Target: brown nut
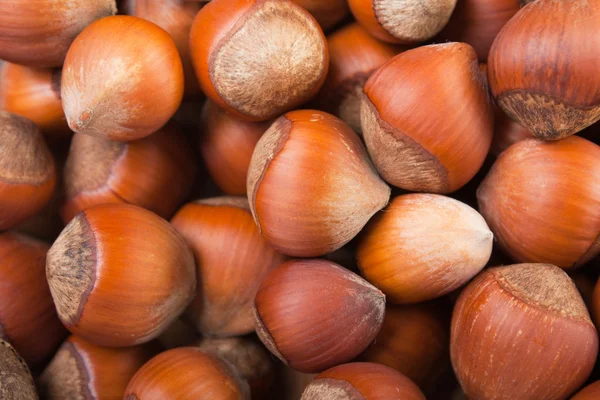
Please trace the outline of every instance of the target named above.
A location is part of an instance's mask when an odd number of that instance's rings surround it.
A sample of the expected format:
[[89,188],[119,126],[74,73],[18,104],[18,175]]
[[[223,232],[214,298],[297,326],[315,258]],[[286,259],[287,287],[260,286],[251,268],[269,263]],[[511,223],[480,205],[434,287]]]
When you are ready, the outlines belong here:
[[71,133],[66,122],[60,96],[60,84],[62,71],[58,69],[37,69],[10,63],[2,63],[0,67],[0,109],[28,118],[38,126],[47,139],[60,140],[70,137]]
[[0,230],[7,230],[39,212],[50,200],[56,184],[56,170],[53,158],[37,126],[29,120],[20,116],[0,110],[0,175]]
[[376,216],[367,226],[360,237],[356,254],[359,268],[366,279],[385,293],[389,301],[395,303],[416,303],[437,298],[449,293],[465,284],[484,268],[491,255],[493,242],[493,235],[482,216],[478,212],[467,205],[449,197],[431,194],[409,194],[396,197],[384,211]]
[[184,86],[183,69],[181,59],[171,36],[163,29],[152,23],[136,17],[126,16],[112,16],[94,22],[79,35],[70,48],[63,67],[61,89],[62,103],[69,127],[74,131],[118,141],[128,141],[142,138],[159,130],[174,114],[182,101]]
[[371,217],[388,203],[391,190],[377,174],[358,136],[341,120],[324,112],[308,110],[299,110],[288,113],[276,120],[259,141],[254,152],[248,174],[248,197],[253,216],[263,236],[277,250],[288,255],[302,257],[320,256],[339,249],[357,235]]
[[385,318],[381,329],[374,342],[361,356],[364,361],[386,365],[400,372],[415,382],[425,393],[429,393],[438,387],[441,379],[446,373],[451,371],[449,352],[449,330],[450,312],[446,314],[444,305],[439,302],[428,302],[414,305],[392,306],[386,307]]
[[48,360],[67,334],[58,317],[45,276],[45,266],[46,254],[49,248],[47,244],[29,237],[15,233],[8,232],[0,234],[0,299],[0,337],[10,342],[31,367],[35,367]]
[[48,252],[46,274],[59,317],[65,326],[73,333],[97,345],[115,347],[130,346],[150,341],[160,335],[184,310],[193,298],[196,286],[194,262],[192,254],[179,234],[165,221],[151,212],[135,206],[122,204],[111,204],[93,207],[82,212],[70,222]]
[[597,381],[591,384],[590,384],[584,388],[569,400],[595,400],[600,398],[600,381]]
[[246,183],[249,166],[256,144],[270,125],[269,123],[248,122],[231,116],[211,101],[207,100],[204,106],[201,117],[201,126],[199,134],[199,147],[201,155],[210,175],[221,190],[230,195],[241,196],[247,193]]
[[550,140],[557,140],[578,132],[600,119],[600,83],[597,72],[597,66],[600,62],[600,38],[589,33],[595,32],[600,22],[599,4],[595,1],[572,1],[538,0],[522,8],[504,27],[498,35],[490,51],[488,75],[491,91],[498,105],[512,118],[516,120],[538,137]]
[[495,38],[507,22],[520,10],[521,4],[521,0],[458,0],[454,11],[447,25],[435,39],[442,41],[463,42],[472,46],[477,53],[479,60],[483,61],[487,60],[489,52]]
[[485,270],[463,290],[454,310],[451,331],[451,359],[458,379],[468,398],[494,400],[537,400],[541,399],[552,400],[565,399],[585,382],[592,370],[598,353],[598,333],[591,320],[584,303],[574,284],[563,270],[548,264],[518,264],[510,266]]
[[192,26],[190,44],[192,60],[201,88],[208,98],[235,117],[253,121],[266,121],[303,104],[317,93],[326,77],[329,63],[326,40],[316,20],[303,8],[288,0],[212,0],[199,11]]
[[480,72],[476,54],[472,47],[463,43],[447,43],[421,47],[403,52],[384,65],[371,76],[365,85],[361,109],[361,124],[366,145],[375,166],[381,175],[388,183],[406,190],[440,193],[451,193],[462,187],[473,178],[483,164],[489,150],[493,134],[493,111],[484,79]]
[[537,139],[530,139],[517,142],[501,154],[477,191],[479,208],[499,243],[509,256],[519,262],[530,262],[551,263],[565,269],[572,269],[584,264],[600,252],[598,237],[600,233],[600,147],[580,137],[574,136],[559,141],[547,142]]
[[250,400],[250,390],[248,384],[229,363],[214,355],[202,351],[194,347],[183,347],[164,352],[158,355],[145,364],[134,376],[126,388],[124,400],[197,399],[242,400]]
[[62,220],[67,224],[78,212],[96,205],[111,203],[124,203],[136,205],[147,209],[165,218],[170,218],[188,194],[194,182],[197,168],[195,157],[186,138],[176,125],[169,124],[153,134],[142,139],[129,142],[116,142],[79,133],[74,135],[64,170],[65,199],[61,209]]
[[375,37],[381,40],[392,43],[414,43],[423,42],[432,38],[443,29],[448,22],[458,0],[348,0],[352,12],[357,21]]
[[10,0],[0,2],[0,59],[37,68],[58,67],[63,63],[69,47],[80,32],[88,25],[94,21],[115,14],[116,10],[115,0],[46,0],[32,2],[28,0]]
[[185,91],[186,95],[196,95],[200,94],[199,85],[194,72],[191,62],[189,46],[189,39],[191,27],[195,16],[202,7],[202,3],[196,2],[188,2],[168,0],[127,0],[124,9],[127,14],[147,20],[161,27],[171,35],[181,57],[184,70],[185,84]]
[[317,372],[351,360],[360,354],[375,338],[382,324],[385,308],[385,296],[377,289],[355,274],[329,261],[314,259],[289,261],[272,270],[262,283],[255,299],[255,326],[259,337],[271,352],[289,366],[301,372]]
[[269,271],[284,261],[286,257],[275,251],[261,236],[252,218],[246,198],[232,197],[220,197],[200,200],[186,204],[172,219],[173,226],[183,237],[195,255],[198,284],[196,295],[189,308],[186,315],[201,333],[211,336],[231,336],[247,334],[253,331],[253,312],[254,300],[260,284]]
[[316,376],[312,383],[308,385],[302,396],[301,400],[367,400],[390,399],[415,400],[425,400],[426,398],[420,390],[410,379],[393,369],[379,364],[369,363],[348,363],[331,368]]
[[121,399],[130,380],[133,376],[152,356],[152,350],[145,345],[123,348],[109,348],[96,346],[77,336],[70,336],[63,344],[43,373],[40,379],[40,390],[46,400],[80,399],[81,398],[102,400],[115,399]]

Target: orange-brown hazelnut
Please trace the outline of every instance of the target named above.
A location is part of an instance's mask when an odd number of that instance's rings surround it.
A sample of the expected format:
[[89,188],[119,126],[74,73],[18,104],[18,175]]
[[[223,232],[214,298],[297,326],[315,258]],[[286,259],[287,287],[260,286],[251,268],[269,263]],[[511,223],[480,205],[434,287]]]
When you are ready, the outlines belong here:
[[190,41],[192,61],[202,89],[206,96],[233,116],[254,121],[264,121],[275,117],[308,101],[318,92],[326,77],[329,63],[326,40],[318,23],[305,9],[288,0],[212,0],[200,10],[192,26]]
[[361,356],[364,361],[382,364],[395,369],[414,381],[426,393],[431,393],[437,388],[445,374],[451,370],[449,354],[449,321],[450,312],[446,313],[446,306],[440,302],[428,302],[413,305],[393,306],[386,307],[385,318],[381,329],[374,342]]
[[134,376],[127,387],[124,398],[128,400],[198,399],[243,400],[250,400],[250,390],[248,384],[238,373],[233,366],[224,360],[214,355],[203,351],[196,347],[183,347],[164,352],[156,356],[144,365]]
[[77,336],[72,335],[65,341],[43,373],[40,378],[40,390],[46,400],[85,399],[95,399],[100,400],[121,399],[130,380],[133,376],[152,356],[152,350],[146,345],[142,345],[123,348],[109,348],[96,346]]
[[584,388],[569,400],[595,400],[600,399],[600,381],[593,382],[595,383],[590,384]]
[[128,0],[125,4],[125,12],[130,15],[145,19],[154,23],[164,29],[170,34],[174,41],[181,57],[184,70],[185,84],[185,89],[186,95],[199,95],[199,86],[191,62],[189,46],[189,37],[192,23],[196,15],[202,6],[201,2],[188,2],[168,0]]
[[497,103],[511,118],[516,120],[538,137],[550,140],[557,140],[576,133],[600,119],[600,82],[596,69],[600,62],[600,38],[589,33],[596,32],[600,19],[597,1],[572,1],[538,0],[523,7],[500,31],[490,51],[488,63],[488,74],[491,91]]
[[455,307],[452,320],[450,352],[454,370],[467,398],[495,400],[536,400],[540,399],[553,400],[565,399],[585,382],[592,370],[598,353],[598,333],[591,320],[584,303],[574,284],[564,271],[550,264],[519,264],[485,270],[463,290]]
[[439,195],[418,193],[399,196],[392,200],[389,206],[369,223],[360,238],[357,250],[357,261],[364,277],[385,293],[389,301],[395,303],[417,303],[445,295],[465,284],[484,268],[491,255],[493,242],[493,235],[482,216],[475,210],[467,205],[451,198]]
[[382,324],[385,310],[385,296],[376,288],[355,274],[329,261],[313,259],[288,261],[271,271],[263,281],[255,299],[255,326],[259,337],[271,352],[289,366],[301,372],[314,373],[351,360],[360,354],[375,338]]
[[63,67],[61,87],[62,104],[69,126],[73,131],[120,141],[140,139],[157,131],[173,116],[182,101],[184,86],[183,67],[177,48],[170,35],[160,27],[148,21],[133,16],[112,16],[94,22],[79,35],[70,47]]
[[195,255],[198,285],[196,296],[186,314],[200,332],[210,336],[233,336],[246,334],[253,331],[253,313],[254,300],[260,284],[269,271],[284,261],[286,257],[275,251],[260,235],[250,212],[247,199],[243,197],[219,197],[195,201],[187,204],[179,210],[172,220],[173,227],[181,234]]
[[348,0],[352,12],[357,21],[368,30],[370,34],[381,40],[392,43],[420,43],[432,38],[443,29],[448,22],[458,0]]
[[301,400],[374,400],[383,399],[422,400],[426,399],[422,392],[410,379],[393,369],[383,365],[371,363],[360,363],[356,362],[337,366],[327,370],[316,376],[312,383],[304,390]]
[[377,170],[388,183],[406,190],[440,193],[451,193],[465,185],[480,169],[488,153],[493,135],[493,111],[486,84],[480,70],[476,54],[472,47],[463,43],[447,43],[421,47],[403,52],[395,57],[375,72],[365,84],[361,110],[361,123],[366,146]]
[[251,158],[258,140],[269,127],[271,123],[260,123],[245,121],[231,116],[213,102],[208,99],[203,107],[199,137],[199,147],[202,157],[210,175],[221,190],[228,194],[236,196],[246,195],[247,191],[246,184],[248,170]]
[[17,233],[7,232],[0,234],[0,299],[0,338],[10,342],[31,367],[36,367],[48,360],[67,334],[58,317],[45,276],[45,264],[46,256],[49,246],[45,243]]
[[559,141],[548,142],[537,139],[528,139],[515,143],[500,155],[477,191],[479,208],[503,250],[515,261],[528,262],[551,263],[567,270],[584,264],[600,252],[598,237],[600,233],[600,147],[576,135]]
[[115,14],[116,10],[115,0],[71,0],[67,1],[57,0],[32,1],[28,0],[11,0],[0,2],[0,59],[37,68],[58,67],[63,63],[69,47],[78,34],[88,25],[94,21]]
[[436,39],[442,41],[464,42],[472,46],[477,53],[479,60],[483,61],[487,60],[490,49],[495,38],[506,23],[520,10],[521,4],[521,0],[458,0],[454,11],[448,23]]
[[390,189],[377,174],[358,136],[341,120],[324,112],[308,110],[300,110],[287,113],[276,120],[259,141],[254,152],[248,174],[248,197],[253,215],[262,234],[273,247],[285,254],[301,257],[310,257],[323,255],[339,249],[357,235],[372,216],[387,204],[390,194]]
[[188,194],[194,182],[197,166],[194,154],[187,139],[176,125],[169,124],[153,134],[142,139],[129,142],[117,142],[80,133],[74,134],[64,170],[65,199],[61,209],[62,220],[67,224],[78,212],[95,205],[111,203],[126,203],[140,206],[156,213],[164,218],[169,218]]
[[35,124],[26,118],[0,110],[0,230],[7,230],[39,212],[50,200],[56,183],[56,172],[54,160],[39,130]]
[[73,333],[97,345],[113,347],[130,346],[150,341],[160,335],[185,309],[195,294],[196,282],[193,256],[182,238],[167,222],[151,212],[136,206],[123,204],[109,204],[92,207],[78,214],[66,227],[48,252],[46,268],[46,275],[59,317],[65,326]]
[[62,71],[58,69],[37,69],[10,63],[0,64],[0,109],[28,118],[37,125],[45,136],[54,139],[64,139],[69,137],[71,133],[68,127],[63,110],[60,95],[60,84]]

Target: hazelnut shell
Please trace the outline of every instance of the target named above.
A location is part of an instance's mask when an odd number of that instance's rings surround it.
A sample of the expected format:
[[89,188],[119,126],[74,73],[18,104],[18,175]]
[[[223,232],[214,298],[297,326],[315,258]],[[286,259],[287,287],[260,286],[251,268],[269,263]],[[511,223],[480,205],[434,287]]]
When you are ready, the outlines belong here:
[[191,202],[182,207],[172,220],[173,227],[181,234],[195,255],[198,285],[195,298],[187,311],[187,316],[201,333],[212,336],[233,336],[246,334],[253,331],[253,312],[254,300],[260,284],[269,271],[284,261],[286,257],[275,251],[261,236],[252,218],[246,197],[218,197]]
[[275,121],[259,141],[253,154],[248,174],[247,188],[251,211],[262,235],[277,250],[288,255],[302,257],[320,256],[337,250],[354,238],[374,214],[385,206],[389,199],[390,189],[377,174],[358,136],[341,120],[324,112],[309,110],[300,110],[287,113]]
[[597,66],[600,62],[600,38],[588,33],[595,32],[600,22],[598,3],[594,1],[572,1],[538,0],[525,6],[505,25],[496,38],[490,52],[488,74],[491,91],[497,103],[511,118],[516,120],[538,137],[551,140],[557,140],[578,132],[600,119],[600,83],[597,72]]
[[265,121],[297,107],[309,100],[318,92],[326,77],[329,63],[326,40],[322,31],[315,19],[303,8],[288,0],[211,0],[197,15],[191,28],[190,49],[193,63],[201,87],[206,96],[233,116],[253,121]]
[[255,299],[255,326],[259,337],[269,350],[286,364],[301,372],[314,373],[351,360],[360,354],[375,338],[382,324],[385,310],[385,296],[377,289],[355,274],[329,261],[314,259],[289,261],[272,270],[262,283]]
[[149,341],[160,335],[184,310],[195,294],[196,282],[193,256],[180,235],[165,221],[151,212],[132,205],[111,204],[97,206],[86,210],[76,216],[67,226],[48,252],[46,268],[46,274],[59,317],[65,326],[73,333],[97,345],[114,347],[129,346]]
[[183,347],[164,352],[156,356],[144,365],[133,377],[126,389],[124,399],[131,400],[193,399],[246,400],[250,400],[250,392],[248,384],[237,372],[234,367],[223,359],[194,347]]
[[459,381],[468,398],[496,400],[505,399],[545,399],[552,400],[565,399],[585,382],[592,370],[598,351],[598,335],[582,299],[574,284],[565,272],[555,266],[547,264],[518,264],[510,266],[485,270],[463,290],[455,307],[452,321],[450,350],[453,366]]
[[375,72],[365,84],[361,108],[361,123],[366,146],[375,166],[383,178],[389,183],[405,190],[440,193],[451,193],[465,185],[481,168],[489,150],[493,134],[493,112],[485,81],[480,72],[476,54],[472,47],[463,43],[446,43],[420,47],[399,54]]

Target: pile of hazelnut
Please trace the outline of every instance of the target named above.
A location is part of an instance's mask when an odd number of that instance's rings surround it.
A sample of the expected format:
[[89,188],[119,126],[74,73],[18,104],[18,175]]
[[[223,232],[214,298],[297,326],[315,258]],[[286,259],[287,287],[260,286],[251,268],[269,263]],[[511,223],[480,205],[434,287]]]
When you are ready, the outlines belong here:
[[600,250],[600,146],[600,38],[600,0],[0,0],[0,400],[105,400],[585,400],[600,399],[599,339],[600,287],[597,282]]

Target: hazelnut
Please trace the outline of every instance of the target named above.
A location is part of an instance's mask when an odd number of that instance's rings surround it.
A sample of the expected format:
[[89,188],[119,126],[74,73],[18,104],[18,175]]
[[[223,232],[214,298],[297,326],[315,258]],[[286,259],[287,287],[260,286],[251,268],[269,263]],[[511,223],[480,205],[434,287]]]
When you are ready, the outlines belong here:
[[97,345],[114,347],[131,346],[149,341],[160,335],[183,311],[193,298],[196,286],[193,257],[180,235],[165,221],[151,212],[135,206],[122,204],[99,205],[86,210],[76,216],[66,227],[48,252],[46,270],[49,286],[61,321],[73,333]]
[[78,34],[88,25],[94,21],[115,14],[116,10],[115,0],[43,0],[34,2],[27,0],[11,0],[0,2],[0,59],[37,68],[58,67],[63,63],[69,47]]
[[152,351],[145,345],[123,348],[109,348],[96,346],[77,336],[70,336],[63,344],[43,373],[40,379],[40,388],[46,400],[83,399],[121,399],[130,380],[133,376],[152,356]]
[[484,219],[478,212],[465,204],[445,196],[429,194],[408,194],[396,197],[384,211],[376,216],[367,226],[359,241],[356,254],[359,267],[366,279],[385,293],[389,301],[396,303],[415,303],[443,296],[465,284],[482,270],[488,261],[492,252],[493,236]]
[[480,72],[476,54],[472,47],[463,43],[447,43],[421,47],[401,53],[377,70],[365,84],[361,110],[361,124],[366,145],[375,166],[383,178],[389,183],[405,190],[441,193],[451,193],[465,185],[481,168],[489,150],[493,134],[493,111],[485,82]]
[[439,302],[429,302],[411,305],[395,306],[387,305],[383,325],[374,342],[362,355],[362,360],[388,366],[400,372],[417,384],[426,393],[431,393],[438,387],[442,379],[451,369],[449,354],[449,331],[450,311],[446,312],[446,305]]
[[413,382],[402,374],[391,368],[379,364],[367,363],[351,363],[337,366],[327,370],[316,376],[312,383],[304,390],[301,400],[343,400],[362,399],[366,400],[389,399],[416,400],[426,400],[425,396]]
[[192,24],[195,17],[202,6],[200,2],[188,2],[168,0],[127,0],[124,9],[127,14],[147,20],[159,26],[169,33],[173,39],[179,53],[181,57],[184,70],[185,82],[185,93],[188,95],[200,95],[199,85],[195,75],[191,61],[189,46],[189,37]]
[[448,23],[436,39],[440,41],[463,42],[472,46],[475,50],[478,56],[479,60],[483,61],[487,60],[490,49],[495,38],[506,23],[520,10],[521,4],[521,0],[458,0],[454,11]]
[[597,241],[600,231],[600,147],[580,137],[574,136],[560,141],[548,142],[536,139],[523,140],[513,145],[501,154],[478,189],[477,194],[480,210],[502,248],[516,261],[550,263],[566,269],[571,269],[586,263],[600,251]]
[[553,140],[560,139],[578,132],[600,119],[600,99],[598,95],[597,66],[600,62],[600,39],[590,33],[596,31],[600,21],[597,1],[573,1],[539,0],[524,6],[500,31],[490,51],[488,75],[491,91],[498,105],[513,119],[519,122],[537,137]]
[[349,0],[350,9],[357,21],[375,37],[381,40],[392,43],[420,43],[432,38],[443,29],[448,22],[458,0]]
[[0,233],[0,300],[0,337],[10,342],[31,367],[35,367],[46,361],[54,352],[66,335],[66,331],[57,316],[49,288],[45,278],[45,266],[46,254],[49,248],[47,244],[24,235],[10,232]]
[[276,120],[259,141],[255,149],[249,169],[247,182],[248,196],[252,213],[261,233],[274,248],[287,255],[302,257],[320,256],[337,250],[354,238],[373,215],[387,204],[391,191],[376,173],[358,136],[341,120],[322,111],[301,110],[288,113]]
[[101,19],[90,25],[79,35],[70,48],[63,67],[61,90],[62,103],[69,126],[73,131],[120,141],[139,139],[157,131],[171,118],[181,103],[184,89],[183,67],[175,43],[167,32],[153,23],[132,16],[114,16]]
[[595,400],[600,398],[600,381],[597,381],[591,384],[590,384],[584,388],[571,398],[570,400]]
[[360,354],[375,338],[382,324],[385,308],[385,296],[379,290],[353,273],[329,261],[315,259],[288,261],[271,271],[263,281],[257,294],[255,302],[255,326],[259,337],[269,350],[287,365],[301,372],[314,373],[351,360]]
[[54,160],[39,130],[35,124],[26,118],[0,110],[0,175],[0,230],[7,230],[39,212],[50,200],[55,187],[56,179],[56,172]]
[[66,194],[61,210],[62,219],[67,223],[79,212],[95,205],[111,203],[126,203],[140,206],[156,213],[164,218],[170,217],[188,194],[193,184],[197,168],[195,156],[186,137],[174,124],[169,124],[155,133],[142,139],[129,142],[116,142],[79,133],[74,135],[64,170],[64,183]]
[[238,196],[247,194],[246,182],[248,170],[253,152],[257,142],[270,125],[269,123],[260,123],[245,121],[231,116],[213,102],[207,99],[202,111],[199,138],[199,150],[210,175],[221,190],[230,195]]
[[598,353],[598,334],[590,318],[584,303],[574,284],[565,272],[555,266],[547,264],[519,264],[485,270],[463,290],[455,307],[452,320],[450,352],[454,370],[467,397],[474,399],[511,399],[533,400],[543,399],[552,400],[565,399],[585,382],[592,370]]
[[329,63],[326,41],[322,31],[315,19],[303,8],[288,0],[212,0],[198,12],[191,29],[190,46],[192,61],[202,89],[206,96],[235,117],[253,121],[265,121],[297,107],[309,100],[317,93],[326,77]]
[[274,250],[261,236],[252,218],[246,198],[226,197],[199,200],[187,204],[179,210],[172,220],[173,227],[181,234],[195,255],[198,285],[196,295],[187,312],[187,316],[201,333],[212,336],[232,336],[246,334],[253,331],[253,313],[254,300],[260,284],[269,271],[284,261],[285,257]]
[[0,109],[28,118],[38,126],[44,135],[51,139],[64,139],[69,137],[71,133],[66,122],[62,106],[60,95],[61,76],[62,72],[60,69],[37,69],[10,63],[5,63],[0,66]]
[[250,400],[250,390],[247,382],[240,376],[232,365],[216,356],[194,347],[182,347],[164,352],[154,357],[148,362],[134,375],[126,389],[124,399],[131,400],[197,399],[242,400]]

